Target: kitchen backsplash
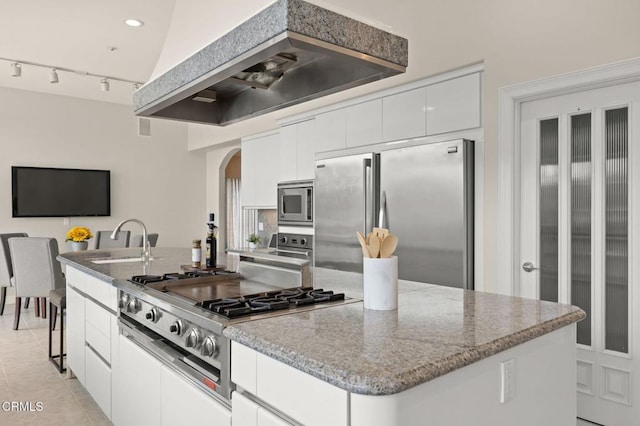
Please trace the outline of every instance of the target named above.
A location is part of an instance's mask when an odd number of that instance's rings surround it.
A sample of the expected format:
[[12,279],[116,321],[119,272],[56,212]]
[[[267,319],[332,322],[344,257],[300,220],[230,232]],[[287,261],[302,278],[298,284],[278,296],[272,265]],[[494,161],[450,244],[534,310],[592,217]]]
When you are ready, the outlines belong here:
[[260,238],[260,242],[259,247],[267,247],[269,243],[272,234],[278,232],[277,215],[277,209],[258,209],[258,223],[263,223],[263,230],[256,232]]

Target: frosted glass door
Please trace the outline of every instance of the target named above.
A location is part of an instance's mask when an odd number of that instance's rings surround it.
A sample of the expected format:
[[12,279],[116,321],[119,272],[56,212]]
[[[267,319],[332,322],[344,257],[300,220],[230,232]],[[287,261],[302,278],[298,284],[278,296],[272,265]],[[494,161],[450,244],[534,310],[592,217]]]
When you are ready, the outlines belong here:
[[[517,289],[522,296],[575,305],[586,311],[587,318],[577,324],[577,369],[578,417],[610,426],[633,424],[640,416],[640,380],[633,377],[639,373],[640,327],[632,328],[638,321],[640,282],[638,278],[638,251],[639,197],[640,186],[638,182],[640,139],[632,140],[640,124],[640,83],[632,83],[523,103],[521,111],[520,169],[521,173],[520,201],[519,281]],[[636,260],[632,261],[635,246]]]

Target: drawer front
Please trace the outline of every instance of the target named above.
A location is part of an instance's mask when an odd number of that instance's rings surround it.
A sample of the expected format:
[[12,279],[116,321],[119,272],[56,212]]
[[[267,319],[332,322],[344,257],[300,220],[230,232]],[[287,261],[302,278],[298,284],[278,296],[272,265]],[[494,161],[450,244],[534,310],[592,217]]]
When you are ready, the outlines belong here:
[[232,342],[232,347],[231,354],[232,358],[231,363],[231,377],[233,382],[247,391],[255,395],[257,394],[256,383],[256,351],[236,342]]
[[86,389],[109,419],[111,419],[111,370],[93,351],[90,347],[86,347]]
[[111,363],[111,343],[109,338],[103,334],[95,327],[90,323],[86,322],[85,333],[86,343],[93,348],[95,352],[101,356],[107,363]]
[[67,284],[77,289],[82,292],[85,292],[85,279],[87,276],[85,273],[81,272],[74,268],[67,266],[66,268],[65,277]]
[[85,302],[85,308],[86,322],[91,324],[101,333],[106,336],[110,336],[111,332],[111,317],[114,315],[90,300],[86,299]]
[[[256,353],[257,365],[257,396],[296,421],[307,426],[341,425],[346,426],[348,419],[348,394],[345,390],[338,388],[312,376],[259,353]],[[318,407],[331,407],[331,409],[322,410],[322,416],[318,416]]]
[[88,275],[85,275],[84,293],[86,294],[115,312],[117,311],[117,289],[111,285],[111,284]]

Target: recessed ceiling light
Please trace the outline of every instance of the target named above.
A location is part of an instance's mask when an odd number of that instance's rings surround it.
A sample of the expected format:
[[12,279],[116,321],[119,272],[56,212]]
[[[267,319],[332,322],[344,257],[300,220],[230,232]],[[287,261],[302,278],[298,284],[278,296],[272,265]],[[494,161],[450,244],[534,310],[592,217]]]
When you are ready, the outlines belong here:
[[124,21],[126,25],[133,27],[139,27],[144,25],[144,22],[138,19],[133,19],[127,19]]

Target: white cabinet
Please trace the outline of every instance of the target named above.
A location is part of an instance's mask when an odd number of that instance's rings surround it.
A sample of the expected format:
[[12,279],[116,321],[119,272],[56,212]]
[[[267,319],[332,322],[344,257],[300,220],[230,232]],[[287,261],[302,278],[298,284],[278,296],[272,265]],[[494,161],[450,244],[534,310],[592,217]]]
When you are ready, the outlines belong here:
[[316,133],[315,135],[316,124],[314,119],[305,121],[281,127],[280,130],[281,137],[280,154],[280,177],[279,181],[289,181],[314,179],[315,175]]
[[[163,365],[161,369],[161,399],[162,403],[161,414],[161,422],[162,426],[209,424],[217,426],[231,426],[231,412],[212,397],[207,395],[193,384],[172,370]],[[237,426],[235,420],[233,426]]]
[[426,135],[426,90],[423,86],[416,89],[387,96],[382,99],[382,141],[389,141],[418,137]]
[[257,426],[290,426],[292,425],[264,408],[259,407],[257,411]]
[[233,426],[257,426],[257,416],[259,405],[246,397],[239,392],[237,391],[232,393],[232,412]]
[[475,73],[434,84],[426,87],[427,115],[427,135],[431,135],[467,129],[480,127],[481,96],[480,73]]
[[69,281],[67,285],[66,297],[67,301],[66,316],[67,328],[66,333],[67,363],[68,367],[75,375],[81,384],[85,385],[85,314],[84,297],[80,294],[71,286]]
[[365,102],[346,108],[346,143],[347,147],[354,147],[379,143],[382,139],[382,99],[375,99],[370,101]]
[[113,423],[118,426],[159,425],[161,420],[161,363],[125,336],[119,334],[119,366],[117,374],[117,386],[114,390],[113,413]]
[[242,203],[243,207],[277,208],[277,184],[279,180],[280,170],[278,157],[280,153],[280,133],[276,132],[263,135],[259,137],[248,139],[242,141],[241,173],[242,177]]
[[280,160],[280,172],[279,181],[292,181],[297,180],[298,143],[298,133],[297,124],[291,124],[293,125],[284,126],[280,128],[281,141],[279,158]]
[[[328,424],[338,426],[348,424],[348,392],[257,352],[237,343],[232,341],[232,369],[231,374],[233,382],[247,392],[251,393],[258,399],[275,408],[280,412],[298,422],[307,426],[322,426]],[[268,423],[276,420],[283,422],[277,415],[275,420],[271,416],[261,415],[259,409],[256,415],[259,420],[262,416],[265,425],[284,425],[288,423]],[[251,404],[243,401],[242,406],[246,408],[243,418],[252,418]],[[322,416],[318,415],[318,405],[332,408],[327,410],[322,410]],[[234,426],[236,409],[234,401]],[[261,410],[267,406],[259,406]]]
[[92,347],[87,345],[85,349],[86,382],[85,387],[97,404],[108,417],[112,419],[112,413],[111,406],[112,402],[111,395],[111,368],[98,354]]
[[320,114],[315,117],[316,145],[316,152],[322,152],[343,149],[347,148],[346,141],[346,118],[345,109],[339,109]]
[[113,340],[114,332],[117,328],[117,320],[115,314],[117,307],[117,290],[110,284],[71,267],[67,267],[66,275],[67,287],[67,352],[68,366],[88,392],[108,417],[112,419],[112,375],[116,361],[113,355],[117,348],[117,340]]

